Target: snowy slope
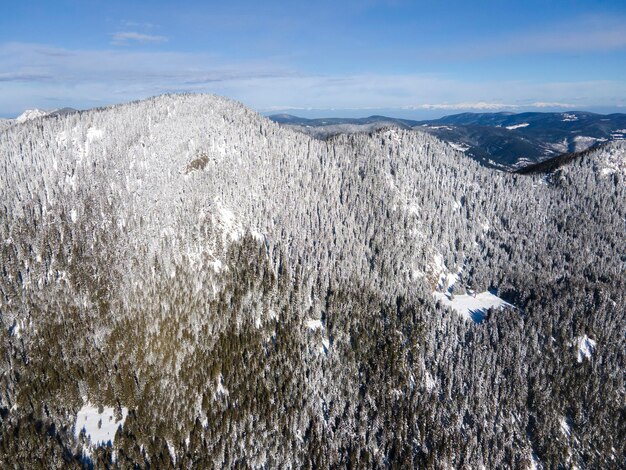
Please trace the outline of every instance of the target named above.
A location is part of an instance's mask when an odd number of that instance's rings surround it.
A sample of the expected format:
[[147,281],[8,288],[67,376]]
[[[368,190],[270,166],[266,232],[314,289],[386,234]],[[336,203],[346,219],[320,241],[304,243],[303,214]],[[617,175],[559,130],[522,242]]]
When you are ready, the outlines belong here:
[[46,116],[48,112],[38,109],[30,109],[26,110],[16,118],[16,123],[22,123]]

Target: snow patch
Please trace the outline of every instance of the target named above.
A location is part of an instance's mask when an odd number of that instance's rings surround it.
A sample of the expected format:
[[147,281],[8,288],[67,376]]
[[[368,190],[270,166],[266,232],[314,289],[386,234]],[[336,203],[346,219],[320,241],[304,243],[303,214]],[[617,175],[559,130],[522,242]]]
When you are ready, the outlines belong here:
[[562,432],[566,437],[570,437],[571,433],[571,429],[567,419],[566,417],[562,417],[560,420],[560,428]]
[[518,124],[509,126],[506,126],[506,129],[511,130],[512,130],[520,128],[524,128],[530,125],[528,124],[530,123],[522,123]]
[[323,327],[321,320],[317,320],[309,319],[305,321],[305,325],[310,329],[313,330],[322,329]]
[[470,146],[463,143],[457,143],[449,142],[449,145],[456,150],[463,152],[465,152],[470,149]]
[[109,442],[114,443],[115,435],[119,427],[124,425],[128,412],[128,408],[122,407],[122,416],[120,420],[115,419],[114,407],[103,407],[102,413],[99,413],[98,407],[87,402],[79,411],[76,418],[74,432],[77,439],[84,428],[86,436],[90,439],[91,446],[98,446],[107,444]]
[[434,297],[445,306],[454,310],[466,319],[471,320],[477,323],[481,322],[485,317],[487,310],[492,308],[499,309],[507,307],[515,307],[491,292],[486,291],[473,295],[469,294],[457,295],[453,296],[439,292],[433,292]]
[[166,444],[171,458],[174,465],[176,465],[176,452],[174,447],[169,440],[166,440]]
[[578,348],[577,359],[578,363],[582,363],[584,359],[591,360],[592,356],[596,349],[597,343],[586,335],[576,338],[575,344],[577,344]]
[[565,122],[570,122],[577,121],[578,119],[578,118],[575,114],[567,113],[563,113],[562,116],[563,117],[562,121]]
[[432,391],[436,386],[436,382],[430,373],[431,372],[426,371],[425,374],[424,378],[424,382],[425,386],[428,391]]

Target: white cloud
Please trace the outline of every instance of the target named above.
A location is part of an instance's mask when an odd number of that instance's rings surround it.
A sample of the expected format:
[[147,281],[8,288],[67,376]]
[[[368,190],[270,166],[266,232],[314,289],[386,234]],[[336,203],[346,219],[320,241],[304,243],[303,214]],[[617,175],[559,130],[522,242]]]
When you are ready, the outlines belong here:
[[143,44],[151,43],[156,44],[165,42],[169,39],[166,36],[152,35],[129,31],[123,32],[117,32],[112,35],[112,39],[111,44],[116,45],[127,45],[133,42]]
[[488,102],[480,101],[478,102],[442,103],[434,104],[420,104],[407,106],[406,109],[442,110],[498,110],[509,109],[532,108],[572,108],[576,106],[572,104],[556,102],[532,102],[520,104],[516,104],[496,102]]
[[567,103],[553,102],[535,102],[530,104],[532,107],[543,108],[573,108],[577,105]]
[[432,74],[360,74],[306,75],[277,61],[228,61],[211,54],[137,50],[128,48],[113,48],[97,50],[67,49],[38,44],[0,43],[0,114],[16,114],[31,107],[49,108],[62,106],[85,107],[128,101],[166,92],[211,92],[234,98],[256,109],[265,110],[293,109],[340,110],[394,109],[436,111],[463,109],[485,110],[543,108],[560,108],[581,109],[596,105],[615,106],[624,103],[626,81],[581,81],[540,83],[521,80],[495,80],[475,81],[445,77]]
[[458,110],[465,109],[488,110],[492,110],[503,109],[512,107],[513,106],[502,103],[484,102],[464,102],[451,104],[447,103],[433,104],[422,104],[411,106],[407,106],[407,109],[443,110]]

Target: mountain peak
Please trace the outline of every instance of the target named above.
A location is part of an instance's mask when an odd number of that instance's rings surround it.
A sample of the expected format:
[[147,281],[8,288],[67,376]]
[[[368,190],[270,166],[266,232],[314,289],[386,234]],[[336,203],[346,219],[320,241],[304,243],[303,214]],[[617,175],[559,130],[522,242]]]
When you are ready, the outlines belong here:
[[28,121],[48,115],[48,112],[40,109],[35,108],[33,109],[29,109],[25,110],[22,114],[17,117],[16,120],[19,123],[27,122]]

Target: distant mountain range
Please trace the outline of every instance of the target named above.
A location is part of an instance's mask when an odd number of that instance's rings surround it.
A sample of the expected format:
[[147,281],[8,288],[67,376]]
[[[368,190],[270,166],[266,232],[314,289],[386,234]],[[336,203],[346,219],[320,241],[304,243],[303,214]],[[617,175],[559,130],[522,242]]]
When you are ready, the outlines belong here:
[[[340,134],[368,133],[390,127],[419,130],[433,135],[486,166],[509,171],[517,171],[562,156],[582,152],[610,141],[626,139],[626,114],[620,113],[605,115],[580,111],[569,111],[560,113],[529,112],[525,113],[464,113],[446,116],[438,119],[421,121],[376,115],[362,118],[326,118],[310,119],[287,114],[277,114],[268,117],[274,122],[320,139],[327,139]],[[15,119],[0,119],[0,131],[15,124],[47,116],[62,116],[80,111],[68,107],[54,110],[28,109]]]
[[544,161],[563,154],[583,151],[605,142],[626,139],[626,114],[613,114],[605,115],[587,112],[573,111],[560,113],[541,113],[537,112],[519,113],[465,113],[447,116],[433,120],[418,121],[380,116],[372,116],[364,118],[335,118],[307,119],[285,114],[269,116],[271,120],[298,130],[318,138],[326,138],[343,133],[369,132],[385,127],[394,126],[406,129],[418,129],[433,135],[487,166],[509,170],[514,170]]
[[0,131],[9,127],[17,123],[21,123],[48,116],[63,116],[74,113],[79,112],[79,111],[73,108],[65,107],[60,109],[50,110],[43,110],[35,108],[26,110],[15,119],[0,119]]

